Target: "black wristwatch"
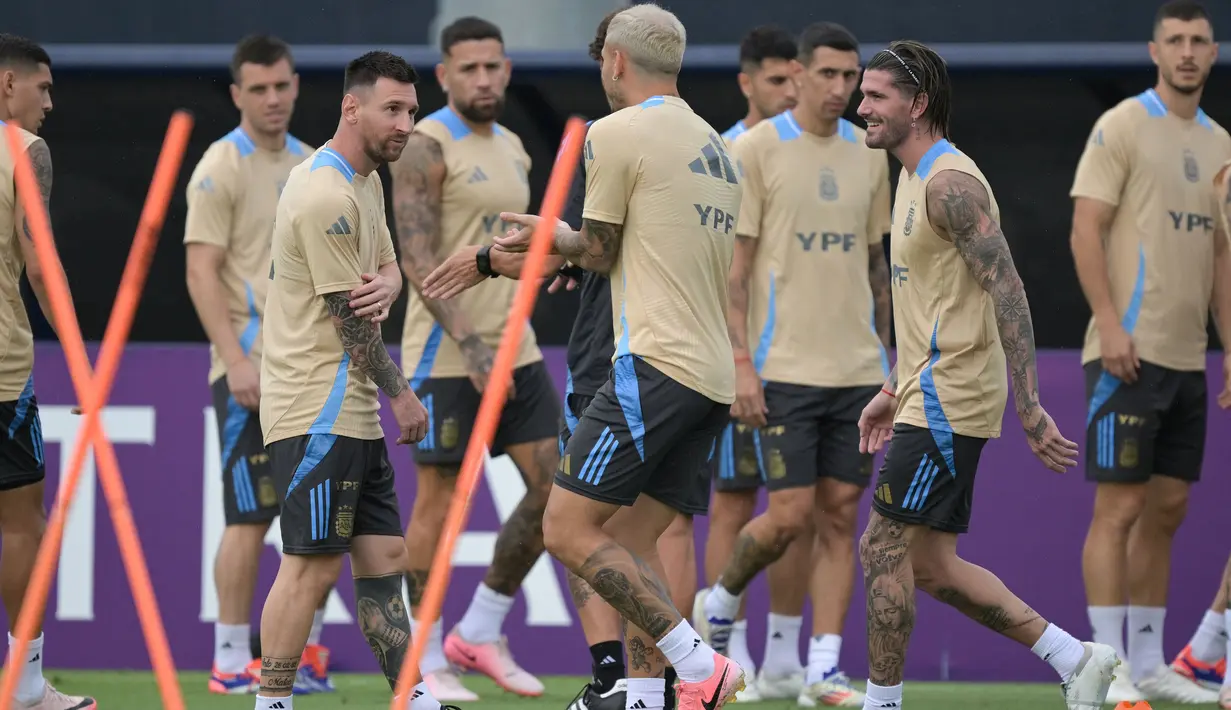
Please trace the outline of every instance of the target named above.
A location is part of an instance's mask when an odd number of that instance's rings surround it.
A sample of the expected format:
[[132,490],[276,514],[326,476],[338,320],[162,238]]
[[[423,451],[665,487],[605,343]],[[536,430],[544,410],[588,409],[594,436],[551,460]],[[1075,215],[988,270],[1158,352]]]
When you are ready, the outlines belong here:
[[479,273],[490,278],[495,278],[500,275],[492,271],[490,255],[491,245],[485,245],[480,248],[476,255],[476,267]]
[[581,281],[585,272],[582,268],[567,262],[557,271],[560,275],[577,281]]

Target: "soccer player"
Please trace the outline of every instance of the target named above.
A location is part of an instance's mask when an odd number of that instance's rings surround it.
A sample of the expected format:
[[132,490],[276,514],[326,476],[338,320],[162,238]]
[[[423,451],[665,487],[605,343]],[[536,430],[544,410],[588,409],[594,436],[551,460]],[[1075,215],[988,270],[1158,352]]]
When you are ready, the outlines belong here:
[[[356,593],[358,622],[392,689],[408,649],[411,629],[402,594],[402,578],[408,562],[393,479],[380,422],[378,390],[388,395],[403,445],[420,440],[426,432],[428,414],[386,351],[379,327],[402,283],[385,217],[384,200],[377,166],[397,159],[407,143],[418,107],[414,69],[397,55],[371,51],[346,66],[341,119],[333,138],[291,171],[277,208],[268,276],[270,283],[263,327],[260,418],[280,510],[284,556],[264,607],[261,624],[262,664],[256,710],[292,710],[291,691],[316,608],[337,579],[344,553],[350,553]],[[440,706],[421,682],[409,703],[410,710],[439,710]],[[383,285],[368,297],[356,297],[354,292],[370,279]]]
[[1101,707],[1119,659],[1107,644],[1082,643],[1026,606],[992,573],[957,556],[957,538],[968,530],[978,459],[988,439],[999,437],[1007,396],[1006,365],[1012,374],[1015,406],[1032,452],[1051,470],[1062,473],[1076,464],[1077,445],[1065,439],[1040,403],[1033,328],[1027,298],[1000,223],[996,198],[977,165],[948,141],[952,89],[944,60],[928,47],[914,41],[897,41],[872,57],[865,69],[859,115],[867,122],[866,145],[890,151],[902,164],[894,206],[891,242],[893,309],[898,365],[860,417],[860,451],[873,452],[892,437],[876,484],[872,511],[859,548],[865,579],[870,678],[864,708],[902,707],[902,672],[916,614],[916,587],[990,629],[1028,647],[1057,671],[1069,710]]
[[[766,670],[756,682],[750,682],[757,672],[748,650],[743,601],[732,627],[726,653],[749,675],[750,681],[738,697],[738,701],[795,697],[803,686],[803,674],[799,656],[799,638],[808,579],[797,571],[811,567],[812,531],[811,526],[792,542],[783,557],[769,567],[767,572],[770,596],[765,657]],[[693,604],[693,619],[704,617],[704,600],[733,553],[740,530],[752,519],[762,481],[757,462],[753,428],[733,419],[723,431],[713,463],[714,490],[711,502],[705,553],[706,589],[699,591]],[[741,42],[739,84],[748,104],[747,116],[721,135],[729,145],[758,123],[794,107],[797,102],[794,61],[798,51],[796,40],[788,31],[776,26],[760,26],[750,31]]]
[[[419,123],[401,160],[391,165],[394,205],[403,269],[415,290],[409,297],[403,334],[402,361],[412,385],[429,411],[430,430],[415,452],[418,487],[406,537],[411,559],[407,582],[412,609],[418,606],[497,347],[516,291],[512,281],[497,279],[448,302],[424,298],[419,293],[423,280],[457,247],[483,244],[506,230],[498,215],[504,211],[522,212],[528,207],[530,159],[517,136],[498,122],[511,69],[499,27],[477,17],[463,17],[442,30],[437,76],[448,95],[448,105]],[[531,329],[527,328],[518,352],[511,390],[493,444],[493,453],[508,452],[524,478],[528,491],[498,534],[492,563],[464,616],[443,642],[441,621],[432,627],[422,667],[430,687],[443,699],[472,700],[478,697],[463,686],[449,665],[485,673],[506,691],[534,698],[544,693],[542,683],[514,662],[501,629],[519,587],[543,551],[541,521],[559,455],[556,438],[560,409],[555,388]]]
[[[842,118],[860,77],[858,42],[844,26],[819,22],[803,30],[799,43],[799,106],[758,125],[740,137],[734,150],[746,174],[730,282],[729,328],[736,362],[737,398],[731,413],[755,432],[755,450],[770,501],[766,512],[745,525],[695,624],[720,653],[751,579],[801,537],[810,536],[815,518],[818,556],[812,568],[813,629],[806,678],[794,688],[808,705],[860,707],[864,699],[838,667],[842,630],[854,583],[854,538],[859,500],[871,477],[872,455],[859,452],[859,417],[889,373],[890,285],[882,241],[890,222],[888,155],[864,145],[864,132]],[[792,647],[785,662],[768,657],[757,682],[767,689],[791,680],[799,652]],[[811,304],[827,304],[819,313]]]
[[[8,346],[0,362],[0,429],[5,433],[0,442],[0,525],[4,564],[0,569],[0,597],[8,619],[10,646],[45,527],[43,437],[33,381],[33,335],[23,303],[20,284],[23,268],[41,310],[54,330],[56,326],[47,293],[44,266],[38,261],[27,217],[18,197],[14,177],[15,159],[6,140],[0,141],[0,240],[7,257],[0,271],[0,303],[0,336]],[[31,40],[10,34],[0,34],[0,130],[9,122],[20,129],[23,147],[34,171],[45,206],[49,204],[53,179],[52,161],[48,145],[37,133],[51,108],[51,59],[45,50]],[[97,706],[93,698],[63,695],[43,678],[44,638],[40,626],[34,639],[29,640],[16,689],[14,706],[22,710],[91,710]]]
[[[217,694],[242,694],[258,692],[260,664],[251,655],[249,617],[264,537],[279,508],[256,413],[259,406],[260,323],[268,287],[270,245],[278,197],[289,173],[314,150],[287,132],[299,86],[289,46],[277,38],[254,34],[237,43],[231,63],[233,101],[240,112],[240,125],[210,146],[195,168],[187,190],[186,244],[187,286],[203,329],[211,343],[210,381],[220,440],[226,526],[216,556],[214,573],[219,605],[213,668],[207,688]],[[315,618],[295,684],[297,694],[333,690],[327,671],[328,651],[320,644],[324,600]]]
[[[678,98],[677,82],[685,46],[685,30],[674,15],[653,4],[639,4],[617,14],[610,22],[601,56],[601,79],[614,113],[591,124],[586,141],[586,197],[581,231],[556,228],[554,252],[587,270],[610,274],[616,346],[611,376],[584,411],[566,447],[543,522],[547,549],[626,619],[629,653],[639,660],[628,683],[628,707],[648,706],[661,695],[666,664],[677,673],[676,698],[680,710],[720,709],[745,683],[740,667],[705,644],[672,603],[657,550],[658,539],[679,514],[704,510],[708,501],[708,463],[734,397],[734,370],[729,338],[725,335],[726,281],[741,190],[736,169],[719,134]],[[495,241],[505,250],[525,250],[537,216],[503,214],[523,229]]]
[[1168,670],[1162,647],[1172,540],[1184,518],[1191,485],[1200,478],[1206,427],[1207,397],[1205,375],[1208,313],[1214,308],[1216,328],[1231,341],[1231,283],[1227,279],[1226,238],[1218,228],[1210,179],[1231,155],[1231,137],[1197,106],[1216,55],[1211,22],[1203,7],[1190,0],[1174,0],[1163,5],[1156,15],[1150,52],[1159,72],[1156,86],[1111,108],[1097,120],[1078,166],[1071,192],[1074,208],[1071,244],[1077,273],[1092,313],[1082,355],[1088,396],[1086,478],[1096,484],[1093,512],[1083,551],[1083,573],[1093,639],[1123,651],[1123,627],[1127,619],[1129,685],[1120,681],[1109,696],[1116,701],[1145,699],[1213,703],[1217,695]]

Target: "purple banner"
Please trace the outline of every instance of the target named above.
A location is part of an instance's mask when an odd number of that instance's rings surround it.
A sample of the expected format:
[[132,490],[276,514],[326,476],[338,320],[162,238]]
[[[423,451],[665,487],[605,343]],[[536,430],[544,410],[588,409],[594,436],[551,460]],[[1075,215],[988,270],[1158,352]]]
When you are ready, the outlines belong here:
[[[211,567],[222,525],[221,486],[215,425],[205,378],[209,362],[206,348],[198,346],[132,346],[126,351],[104,422],[118,456],[176,665],[184,669],[208,669],[212,658],[212,625],[216,612]],[[1004,437],[989,444],[983,453],[971,532],[962,538],[962,555],[993,570],[1035,610],[1080,637],[1089,637],[1079,560],[1094,495],[1079,469],[1063,476],[1049,472],[1032,456],[1012,412],[1008,413]],[[90,460],[67,528],[59,572],[47,606],[48,665],[67,668],[149,668],[148,657],[108,513]],[[1222,387],[1220,357],[1210,358],[1211,410],[1205,476],[1189,506],[1189,520],[1176,539],[1166,639],[1168,655],[1182,647],[1214,595],[1228,551],[1226,537],[1202,532],[1231,498],[1231,485],[1220,463],[1231,459],[1228,417],[1213,405],[1213,395]],[[1054,681],[1054,674],[1026,650],[979,627],[948,608],[922,597],[906,673],[913,679]],[[505,626],[513,653],[528,670],[542,674],[584,674],[589,666],[561,567],[544,556],[532,572]],[[447,628],[459,620],[490,558],[495,533],[524,490],[514,468],[501,456],[488,473],[475,497],[468,531],[461,537],[444,614]],[[36,358],[36,377],[46,443],[49,503],[82,419],[68,412],[76,398],[59,347],[40,344]],[[1082,442],[1085,411],[1083,380],[1076,352],[1047,352],[1039,356],[1042,400],[1068,438]],[[352,590],[345,577],[331,603],[324,639],[338,670],[377,671],[367,645],[351,623]],[[845,630],[841,665],[854,678],[866,677],[862,585],[858,582]],[[753,584],[748,607],[750,646],[755,660],[762,658],[767,602],[763,577]],[[392,447],[402,510],[408,514],[415,488],[409,448]],[[269,538],[253,615],[255,624],[278,560],[276,529]],[[545,355],[561,393],[565,381],[562,349],[552,348]],[[697,520],[698,544],[705,542],[706,522]]]

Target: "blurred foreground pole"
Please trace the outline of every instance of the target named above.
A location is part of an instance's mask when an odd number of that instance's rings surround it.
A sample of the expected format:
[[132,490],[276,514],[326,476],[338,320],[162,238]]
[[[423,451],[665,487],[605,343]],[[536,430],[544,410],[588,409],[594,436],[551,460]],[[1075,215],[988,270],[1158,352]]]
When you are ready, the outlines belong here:
[[438,13],[429,32],[429,42],[434,46],[438,45],[440,30],[458,18],[473,15],[489,20],[501,28],[507,50],[584,50],[593,38],[594,31],[601,19],[613,10],[629,6],[628,0],[440,0]]

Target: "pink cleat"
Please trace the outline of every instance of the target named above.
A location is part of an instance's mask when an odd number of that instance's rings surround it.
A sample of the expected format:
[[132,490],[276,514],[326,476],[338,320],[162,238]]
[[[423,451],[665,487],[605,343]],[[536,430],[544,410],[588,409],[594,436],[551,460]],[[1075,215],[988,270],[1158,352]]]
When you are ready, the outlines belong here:
[[744,671],[732,660],[715,652],[714,657],[715,669],[712,675],[704,681],[692,683],[677,680],[676,687],[677,710],[719,710],[729,701],[733,700],[736,694],[745,688]]
[[20,710],[97,710],[97,705],[94,699],[89,697],[68,696],[58,691],[48,683],[45,683],[44,694],[38,701],[28,704],[18,701],[14,701],[14,707]]
[[1198,660],[1192,655],[1191,644],[1182,649],[1170,665],[1171,669],[1196,684],[1208,689],[1216,691],[1220,690],[1224,684],[1227,662],[1225,657],[1214,663],[1206,663]]
[[210,693],[226,695],[233,695],[254,694],[259,691],[261,663],[260,659],[254,659],[244,670],[238,673],[223,673],[215,666],[212,670],[211,677],[208,683],[208,689]]
[[467,643],[454,628],[445,639],[444,652],[449,662],[463,669],[476,671],[488,676],[506,691],[525,697],[540,697],[544,691],[544,686],[539,680],[516,664],[507,648],[507,639],[503,636],[496,642],[480,644]]

